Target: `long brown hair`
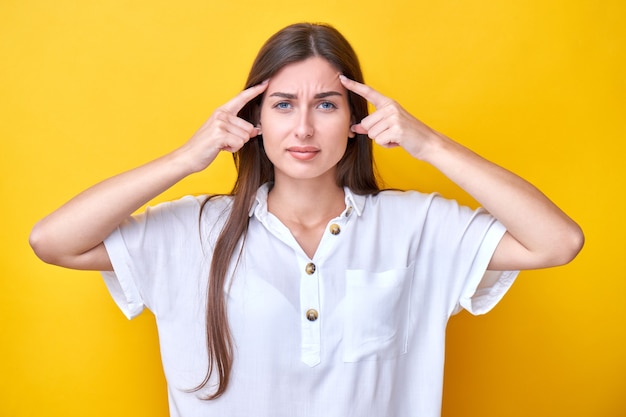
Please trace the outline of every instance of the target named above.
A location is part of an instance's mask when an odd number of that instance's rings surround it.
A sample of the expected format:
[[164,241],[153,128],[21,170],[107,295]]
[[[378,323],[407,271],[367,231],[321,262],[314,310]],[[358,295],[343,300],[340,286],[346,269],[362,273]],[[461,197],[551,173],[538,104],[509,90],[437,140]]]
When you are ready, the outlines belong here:
[[[209,277],[206,314],[207,346],[209,357],[209,366],[204,381],[192,391],[198,391],[208,384],[213,372],[217,372],[219,378],[217,388],[205,399],[216,399],[224,393],[228,385],[233,361],[233,344],[228,321],[224,288],[232,257],[240,256],[248,229],[250,209],[259,187],[263,184],[274,180],[273,166],[264,150],[262,137],[248,141],[233,157],[238,173],[236,182],[230,194],[233,200],[229,216],[218,238],[213,252]],[[287,27],[272,36],[261,48],[252,66],[245,87],[248,88],[270,78],[287,65],[313,57],[324,58],[349,79],[364,82],[357,56],[348,41],[334,28],[325,24],[298,23]],[[379,191],[374,171],[371,140],[365,135],[359,135],[349,140],[344,156],[337,164],[336,185],[349,187],[356,194],[372,194]],[[349,91],[348,99],[354,123],[359,123],[368,113],[367,100]],[[239,112],[238,116],[252,123],[257,123],[259,108],[263,98],[260,96],[251,101]],[[239,254],[235,254],[239,245]]]

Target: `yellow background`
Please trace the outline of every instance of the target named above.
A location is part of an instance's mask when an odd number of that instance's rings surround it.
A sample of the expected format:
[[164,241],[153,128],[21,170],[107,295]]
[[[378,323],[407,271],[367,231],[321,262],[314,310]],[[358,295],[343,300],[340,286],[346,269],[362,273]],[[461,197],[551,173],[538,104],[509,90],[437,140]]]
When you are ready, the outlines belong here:
[[[483,317],[457,316],[450,321],[443,416],[626,416],[626,342],[625,221],[626,61],[625,3],[621,0],[428,1],[384,0],[294,2],[278,0],[253,1],[149,0],[136,1],[4,0],[0,3],[0,170],[2,231],[0,241],[0,416],[167,416],[166,395],[153,319],[149,312],[129,323],[116,308],[97,273],[65,270],[38,262],[28,247],[27,236],[34,222],[94,182],[158,156],[184,142],[214,109],[240,90],[255,53],[268,36],[289,23],[306,20],[331,22],[347,36],[361,57],[367,83],[398,101],[427,123],[535,183],[585,228],[587,245],[573,264],[549,270],[525,272],[497,309]],[[375,150],[379,169],[388,186],[435,191],[473,206],[474,202],[432,169],[395,150]],[[158,199],[172,199],[187,193],[228,191],[234,178],[229,156],[225,155],[206,171],[184,181]]]

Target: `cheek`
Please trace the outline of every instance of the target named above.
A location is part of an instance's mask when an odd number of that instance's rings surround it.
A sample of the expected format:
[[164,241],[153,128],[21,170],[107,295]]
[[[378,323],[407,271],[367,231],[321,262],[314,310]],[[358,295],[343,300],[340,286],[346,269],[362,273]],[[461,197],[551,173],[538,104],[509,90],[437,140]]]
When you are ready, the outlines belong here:
[[264,138],[268,136],[274,136],[282,126],[284,130],[284,123],[279,123],[277,119],[269,114],[269,112],[261,112],[259,119],[259,125],[262,129],[263,134]]
[[333,130],[339,134],[344,135],[342,136],[350,137],[354,135],[354,134],[350,129],[350,128],[353,124],[351,118],[346,118],[348,119],[343,119],[336,124]]
[[262,132],[263,137],[266,142],[278,141],[288,135],[289,135],[290,129],[286,123],[277,123],[273,120],[261,119],[260,125]]
[[259,111],[258,118],[260,124],[264,126],[270,127],[274,127],[279,126],[284,123],[285,115],[280,113],[275,109],[271,108],[271,106],[262,106]]
[[259,125],[263,125],[264,123],[264,117],[267,113],[267,112],[262,105],[258,110],[257,119]]

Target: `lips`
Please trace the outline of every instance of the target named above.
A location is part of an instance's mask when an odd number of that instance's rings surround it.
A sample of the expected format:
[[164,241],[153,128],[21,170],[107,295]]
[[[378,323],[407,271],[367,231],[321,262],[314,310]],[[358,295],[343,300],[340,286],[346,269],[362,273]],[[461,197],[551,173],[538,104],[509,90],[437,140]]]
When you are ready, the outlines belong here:
[[286,148],[290,155],[296,159],[301,160],[309,160],[314,158],[321,151],[317,148],[312,146],[294,146],[292,147]]

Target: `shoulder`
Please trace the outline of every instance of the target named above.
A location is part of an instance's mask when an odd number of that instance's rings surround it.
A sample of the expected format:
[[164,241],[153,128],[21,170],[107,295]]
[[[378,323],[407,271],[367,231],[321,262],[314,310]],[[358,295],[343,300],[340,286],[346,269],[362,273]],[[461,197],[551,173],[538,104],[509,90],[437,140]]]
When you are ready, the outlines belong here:
[[437,200],[445,200],[439,194],[433,193],[424,193],[412,190],[405,191],[399,190],[384,190],[376,194],[368,195],[365,200],[365,209],[396,209],[400,210],[409,208],[414,209],[418,207],[427,207]]
[[409,221],[414,224],[426,222],[451,222],[458,221],[462,223],[466,222],[480,213],[487,213],[480,209],[475,210],[470,207],[459,204],[456,200],[443,197],[437,193],[425,193],[417,191],[384,190],[376,194],[363,196],[362,216],[367,219],[375,219],[379,222],[386,219],[394,223],[405,223]]
[[203,215],[217,211],[221,211],[230,207],[232,200],[231,196],[217,195],[188,195],[178,199],[169,201],[161,202],[147,207],[145,211],[148,215],[171,213],[178,214],[195,212],[197,215],[202,211]]
[[136,235],[144,240],[147,235],[149,240],[158,241],[165,236],[170,243],[180,240],[182,242],[188,240],[190,236],[212,236],[220,231],[227,218],[232,204],[232,197],[219,195],[189,195],[175,200],[167,201],[148,206],[144,211],[127,218],[118,228],[127,240]]
[[175,200],[160,202],[156,204],[147,206],[144,211],[129,218],[121,225],[127,227],[131,224],[143,224],[147,227],[187,227],[190,225],[198,225],[200,221],[204,223],[215,223],[220,216],[227,212],[231,205],[231,198],[227,196],[189,195]]

